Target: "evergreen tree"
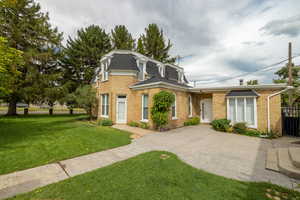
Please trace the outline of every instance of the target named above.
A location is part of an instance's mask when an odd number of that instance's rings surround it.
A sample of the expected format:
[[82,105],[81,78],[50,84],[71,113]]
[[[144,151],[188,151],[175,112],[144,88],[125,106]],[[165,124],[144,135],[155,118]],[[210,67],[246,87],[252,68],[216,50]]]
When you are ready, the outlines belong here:
[[114,50],[115,49],[132,50],[134,49],[135,45],[135,41],[132,36],[127,29],[125,25],[117,25],[111,32],[112,38],[111,38]]
[[162,29],[160,30],[158,26],[155,24],[149,24],[147,28],[145,30],[145,34],[144,34],[138,39],[142,41],[142,45],[138,43],[138,50],[140,53],[142,48],[144,51],[144,55],[160,61],[163,62],[174,63],[176,59],[175,58],[171,58],[169,54],[169,51],[172,46],[172,45],[169,39],[167,43],[166,43]]
[[9,95],[6,95],[5,100],[9,102],[9,107],[7,115],[16,115],[16,103],[19,101],[36,101],[41,100],[43,95],[42,93],[41,86],[44,81],[48,81],[45,77],[48,71],[46,63],[55,61],[56,58],[49,49],[53,49],[61,45],[62,34],[58,32],[57,28],[54,28],[50,25],[48,13],[42,13],[41,10],[40,5],[33,0],[2,0],[0,6],[0,36],[7,38],[10,47],[20,50],[24,52],[24,64],[20,70],[21,74],[14,82],[14,87]]
[[145,55],[145,49],[144,49],[142,37],[141,37],[138,39],[136,51],[144,55]]
[[258,80],[249,80],[248,82],[247,80],[247,85],[258,85]]
[[111,49],[110,37],[103,29],[96,25],[92,25],[88,27],[77,31],[77,37],[73,39],[69,37],[66,48],[64,49],[64,53],[62,61],[64,70],[64,79],[68,81],[64,84],[68,87],[70,92],[74,92],[79,85],[90,84],[95,72],[95,69],[100,66],[100,60],[104,54],[108,53]]

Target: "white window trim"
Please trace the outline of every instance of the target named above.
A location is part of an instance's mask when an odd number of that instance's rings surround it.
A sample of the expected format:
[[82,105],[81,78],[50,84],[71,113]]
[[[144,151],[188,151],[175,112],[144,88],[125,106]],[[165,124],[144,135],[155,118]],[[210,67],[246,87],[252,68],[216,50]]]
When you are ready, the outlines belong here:
[[[107,94],[101,94],[101,114],[100,116],[104,118],[109,118],[109,99],[109,95]],[[104,113],[108,113],[107,115],[103,115],[102,112],[103,114],[103,109],[102,111],[103,107],[103,102],[104,104],[103,100],[103,96],[106,96],[107,100],[108,109],[107,112]],[[106,110],[106,107],[105,108]]]
[[247,127],[252,128],[257,128],[257,99],[256,97],[242,96],[240,97],[227,97],[227,119],[231,118],[230,117],[229,106],[229,99],[235,99],[235,111],[236,109],[235,116],[236,114],[235,118],[237,119],[237,99],[240,98],[244,99],[244,119],[246,119],[246,98],[253,98],[254,100],[253,104],[254,108],[254,125],[247,125]]
[[192,101],[192,97],[193,96],[189,95],[188,99],[189,103],[188,101],[189,105],[190,109],[189,107],[190,110],[189,117],[192,117],[193,116],[193,112]]
[[142,63],[143,70],[143,74],[141,75],[143,75],[142,79],[139,79],[139,73],[137,77],[139,81],[144,81],[145,80],[146,72],[146,61],[144,60],[139,60],[137,61],[138,69]]
[[148,97],[148,115],[149,113],[149,95],[147,94],[143,94],[142,97],[142,107],[141,105],[142,109],[142,113],[141,111],[142,115],[141,120],[139,121],[144,122],[148,122],[149,120],[148,119],[144,119],[144,96],[147,95]]
[[[177,116],[177,100],[176,102],[177,97],[176,99],[176,94],[174,94],[175,99],[174,103],[175,107],[175,116],[172,116],[172,120],[177,120],[178,119]],[[172,110],[171,111],[171,116],[172,114]],[[172,107],[170,108],[172,109]]]

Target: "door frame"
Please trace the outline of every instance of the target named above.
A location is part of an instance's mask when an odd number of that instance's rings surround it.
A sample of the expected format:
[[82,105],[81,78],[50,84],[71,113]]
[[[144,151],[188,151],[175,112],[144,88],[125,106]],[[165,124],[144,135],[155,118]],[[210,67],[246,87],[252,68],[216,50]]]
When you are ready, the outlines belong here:
[[[127,122],[127,95],[117,95],[116,98],[116,123],[119,124],[126,124]],[[119,96],[126,96],[125,101],[125,115],[124,113],[125,117],[124,121],[120,122],[119,120],[118,122],[118,105],[119,101],[117,100],[119,100]]]
[[212,119],[208,120],[204,120],[203,117],[202,102],[204,102],[208,100],[210,100],[211,104],[211,119],[212,117],[212,113],[213,115],[212,110],[212,98],[204,98],[200,100],[200,117],[201,123],[209,123],[213,120]]

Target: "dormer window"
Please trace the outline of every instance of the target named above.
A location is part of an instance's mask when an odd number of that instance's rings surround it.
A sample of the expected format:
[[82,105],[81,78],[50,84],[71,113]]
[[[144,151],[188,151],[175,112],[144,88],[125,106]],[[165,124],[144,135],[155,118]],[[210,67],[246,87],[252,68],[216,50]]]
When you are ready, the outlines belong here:
[[102,80],[103,81],[107,81],[108,79],[108,62],[106,59],[101,65]]
[[138,70],[139,68],[138,76],[138,80],[143,81],[145,78],[145,69],[146,71],[145,66],[145,62],[143,61],[138,61]]
[[164,65],[159,65],[159,72],[162,78],[163,77],[165,76],[165,69]]

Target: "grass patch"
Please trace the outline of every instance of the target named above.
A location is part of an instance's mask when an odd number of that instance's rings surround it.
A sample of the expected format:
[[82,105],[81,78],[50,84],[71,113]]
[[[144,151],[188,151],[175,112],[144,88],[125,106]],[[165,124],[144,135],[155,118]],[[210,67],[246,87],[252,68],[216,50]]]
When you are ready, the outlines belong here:
[[185,199],[194,200],[260,200],[269,200],[266,194],[275,195],[275,193],[279,195],[283,195],[288,199],[299,199],[300,193],[267,183],[262,183],[244,182],[230,179],[208,173],[194,168],[182,162],[173,154],[166,152],[149,152],[127,160],[81,175],[41,188],[31,192],[11,199],[18,200],[25,199],[29,200],[40,199],[87,200],[112,200],[110,199],[119,200],[169,200],[181,200]]
[[29,116],[7,117],[0,117],[0,174],[3,174],[15,171],[29,168],[57,161],[90,153],[104,150],[128,144],[130,143],[129,133],[115,129],[107,127],[94,126],[86,121],[86,116],[82,115],[55,115],[51,116],[47,115],[33,115]]

